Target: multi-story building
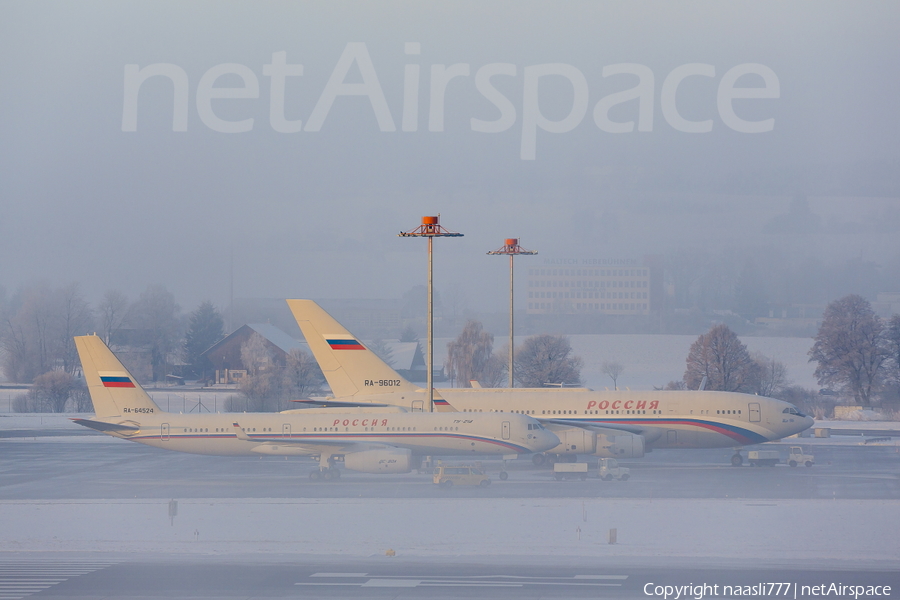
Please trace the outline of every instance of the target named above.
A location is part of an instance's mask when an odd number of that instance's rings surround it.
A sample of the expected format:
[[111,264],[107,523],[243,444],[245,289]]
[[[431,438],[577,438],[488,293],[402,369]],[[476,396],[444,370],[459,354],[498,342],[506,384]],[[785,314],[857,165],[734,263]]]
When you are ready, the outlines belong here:
[[527,298],[527,313],[532,314],[581,314],[646,315],[658,307],[653,305],[658,295],[655,290],[661,289],[661,275],[653,266],[655,261],[649,258],[640,261],[636,259],[555,259],[547,258],[541,266],[528,269]]

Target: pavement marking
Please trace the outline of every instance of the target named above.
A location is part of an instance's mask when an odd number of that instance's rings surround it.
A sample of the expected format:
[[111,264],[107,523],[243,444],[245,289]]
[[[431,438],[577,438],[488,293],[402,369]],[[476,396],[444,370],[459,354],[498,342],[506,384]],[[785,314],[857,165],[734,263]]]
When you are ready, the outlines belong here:
[[55,560],[44,563],[33,559],[13,557],[0,560],[0,600],[18,600],[47,589],[74,577],[90,573],[107,567],[117,563],[117,561],[60,561]]
[[539,586],[588,587],[598,588],[607,587],[621,587],[623,583],[610,583],[609,580],[623,581],[629,577],[625,575],[575,575],[571,577],[495,575],[454,576],[420,575],[412,578],[408,575],[370,575],[366,573],[315,573],[308,577],[357,579],[362,581],[328,582],[295,582],[295,586],[341,586],[364,587],[399,588],[434,587],[464,587],[499,588]]

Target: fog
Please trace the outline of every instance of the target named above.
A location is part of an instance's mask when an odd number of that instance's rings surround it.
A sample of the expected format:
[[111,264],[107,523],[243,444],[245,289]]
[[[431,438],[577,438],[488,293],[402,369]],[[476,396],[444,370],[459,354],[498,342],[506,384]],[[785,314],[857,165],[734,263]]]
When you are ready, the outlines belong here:
[[[186,314],[207,298],[226,313],[229,326],[268,321],[300,337],[284,298],[332,300],[398,299],[426,281],[426,243],[397,237],[431,214],[465,237],[435,240],[435,285],[454,315],[438,328],[437,365],[466,317],[477,311],[500,348],[506,330],[507,262],[484,254],[512,236],[541,255],[517,260],[519,301],[525,300],[525,268],[549,260],[663,258],[665,312],[654,306],[642,322],[521,319],[518,334],[572,332],[574,352],[585,359],[584,383],[600,390],[614,384],[601,370],[604,360],[623,364],[618,389],[647,390],[681,378],[689,343],[717,317],[730,321],[751,347],[786,365],[791,384],[814,387],[808,351],[814,323],[791,331],[747,325],[774,306],[823,305],[847,293],[900,292],[900,62],[900,4],[831,1],[544,1],[78,2],[8,0],[0,5],[0,306],[30,285],[71,286],[95,307],[109,289],[135,300],[151,283],[165,286]],[[896,582],[900,493],[896,438],[805,438],[767,444],[782,463],[770,468],[731,467],[735,448],[655,449],[639,459],[620,458],[631,479],[604,482],[591,454],[589,479],[557,481],[552,467],[498,457],[446,456],[447,464],[482,463],[493,484],[439,489],[427,467],[393,475],[345,471],[338,481],[319,481],[316,461],[298,456],[207,456],[178,453],[100,435],[63,416],[13,414],[21,390],[4,389],[0,408],[0,597],[24,566],[36,574],[29,585],[68,597],[296,597],[321,597],[317,573],[362,573],[353,597],[382,597],[386,585],[416,587],[419,572],[465,578],[466,597],[528,597],[517,587],[481,592],[484,578],[563,575],[586,587],[594,577],[626,582],[618,597],[638,597],[647,582],[724,581],[740,570],[751,581]],[[159,407],[182,413],[224,411],[226,390],[154,388]],[[816,457],[814,468],[790,468],[784,459],[797,443]],[[740,286],[758,293],[751,318],[735,309]],[[80,559],[99,561],[88,576],[52,571]],[[546,588],[546,597],[576,597],[588,588]],[[360,339],[400,332],[355,330]]]
[[[483,255],[513,235],[546,258],[670,256],[688,248],[757,261],[761,268],[801,267],[807,258],[838,266],[851,259],[874,263],[883,272],[874,292],[900,268],[898,257],[900,128],[895,106],[900,88],[897,31],[900,11],[894,4],[743,2],[736,3],[572,2],[560,6],[541,2],[223,3],[6,2],[0,10],[0,284],[10,291],[34,281],[79,282],[92,302],[112,288],[134,297],[150,283],[163,282],[185,308],[209,298],[222,307],[229,301],[232,252],[235,297],[396,298],[425,279],[425,243],[396,236],[419,225],[420,216],[441,213],[443,224],[466,237],[436,241],[436,286],[460,288],[476,310],[499,311],[506,305],[505,264]],[[159,65],[186,76],[185,99],[173,79],[157,75],[129,88],[128,66]],[[282,108],[273,61],[283,51],[286,65]],[[730,88],[722,80],[742,64],[751,69]],[[641,98],[608,97],[634,88],[641,79]],[[790,220],[798,205],[812,228]],[[479,84],[479,74],[487,64],[497,72]],[[849,279],[840,291],[865,292]]]

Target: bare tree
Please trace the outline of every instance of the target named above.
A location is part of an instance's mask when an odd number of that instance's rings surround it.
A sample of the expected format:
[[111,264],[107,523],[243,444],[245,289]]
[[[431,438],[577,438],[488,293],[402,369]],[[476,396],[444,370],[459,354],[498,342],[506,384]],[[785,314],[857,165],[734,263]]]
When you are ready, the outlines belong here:
[[887,378],[896,386],[900,385],[900,315],[893,315],[889,321],[885,331],[886,348],[888,359],[886,364],[887,372]]
[[247,341],[241,345],[241,360],[247,372],[240,384],[240,391],[247,398],[246,410],[255,411],[267,411],[278,410],[283,394],[283,381],[282,374],[277,372],[272,354],[263,337],[254,332]]
[[30,412],[55,412],[60,413],[65,411],[67,401],[76,389],[77,385],[75,378],[70,374],[63,371],[51,371],[36,377],[32,386],[27,395]]
[[91,324],[91,313],[88,305],[78,292],[78,285],[73,283],[57,290],[51,289],[45,285],[36,285],[25,289],[21,294],[18,308],[14,313],[10,310],[3,325],[2,340],[4,355],[4,372],[11,381],[30,382],[38,375],[60,368],[72,374],[78,364],[73,337],[87,332]]
[[265,338],[258,333],[254,332],[241,346],[241,361],[249,376],[257,375],[264,370],[271,369],[273,362],[273,357],[271,352],[266,343]]
[[80,293],[78,283],[70,283],[57,292],[59,308],[59,325],[58,332],[63,372],[74,374],[77,367],[80,363],[74,341],[74,336],[88,333],[93,323],[93,317],[92,312],[87,302]]
[[778,397],[784,389],[791,384],[787,377],[787,369],[785,365],[779,361],[770,358],[758,352],[754,352],[751,357],[757,365],[757,372],[758,378],[753,390],[757,395],[768,397]]
[[285,394],[293,399],[306,398],[313,392],[320,390],[325,378],[316,360],[308,353],[298,348],[294,348],[288,354],[284,371],[284,388]]
[[617,390],[617,380],[624,370],[624,366],[620,363],[613,361],[604,361],[601,365],[601,371],[612,379],[614,383],[614,389]]
[[479,321],[470,320],[456,339],[448,344],[447,368],[449,377],[462,387],[471,387],[470,381],[474,379],[480,382],[490,359],[492,355],[493,335],[483,331],[483,326]]
[[476,378],[483,387],[488,388],[493,388],[502,387],[507,380],[508,376],[508,343],[504,348],[492,354],[483,367],[480,376]]
[[887,344],[883,334],[884,328],[880,320],[874,313],[868,301],[857,295],[848,295],[827,305],[813,348],[809,352],[810,360],[819,363],[814,373],[820,385],[837,388],[851,395],[857,403],[863,406],[870,406],[873,395],[881,382],[882,368],[888,355]]
[[22,324],[15,319],[11,317],[5,320],[3,334],[1,338],[3,349],[3,368],[5,377],[11,382],[25,382],[33,379],[31,364],[31,353]]
[[515,373],[517,381],[524,387],[543,387],[548,384],[553,385],[580,385],[581,381],[580,373],[583,366],[582,358],[572,355],[571,345],[567,337],[560,335],[550,335],[544,334],[527,338],[515,354]]
[[150,285],[140,296],[133,306],[129,315],[135,326],[144,330],[147,334],[153,372],[153,379],[157,381],[163,379],[167,375],[168,361],[168,356],[177,346],[180,336],[180,325],[178,317],[180,309],[172,294],[162,285]]
[[110,340],[112,335],[121,328],[128,316],[129,302],[127,296],[116,290],[109,290],[104,295],[97,308],[100,332],[106,344],[110,346]]
[[706,390],[750,392],[759,378],[758,367],[749,354],[746,347],[732,330],[722,323],[712,327],[707,333],[702,335],[692,344],[686,362],[686,369],[683,379],[688,389],[698,389],[704,377],[707,377]]
[[27,381],[31,381],[39,374],[50,371],[54,366],[59,337],[54,330],[54,320],[53,293],[49,288],[43,285],[39,285],[26,290],[22,305],[14,318],[18,323],[19,330],[30,359],[26,373]]

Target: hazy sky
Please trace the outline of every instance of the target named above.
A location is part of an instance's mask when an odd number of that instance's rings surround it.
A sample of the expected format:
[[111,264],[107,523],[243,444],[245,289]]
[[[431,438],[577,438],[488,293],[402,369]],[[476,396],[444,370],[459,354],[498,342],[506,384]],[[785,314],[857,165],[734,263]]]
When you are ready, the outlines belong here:
[[[460,285],[477,308],[503,308],[506,262],[483,254],[515,235],[544,257],[629,257],[703,243],[714,249],[757,246],[872,259],[899,251],[900,141],[900,37],[900,9],[896,3],[814,2],[145,2],[6,2],[0,5],[0,284],[11,290],[30,281],[79,282],[92,300],[114,287],[134,297],[149,283],[164,283],[189,310],[204,298],[227,303],[229,254],[234,253],[237,297],[396,297],[425,279],[425,242],[395,237],[439,211],[446,226],[466,234],[462,239],[437,241],[436,286]],[[787,212],[795,194],[805,194],[825,223],[858,222],[854,237],[772,238],[761,230],[768,220]],[[149,65],[184,78],[186,97],[174,93],[183,83],[155,74],[136,86],[127,73],[150,75]]]

